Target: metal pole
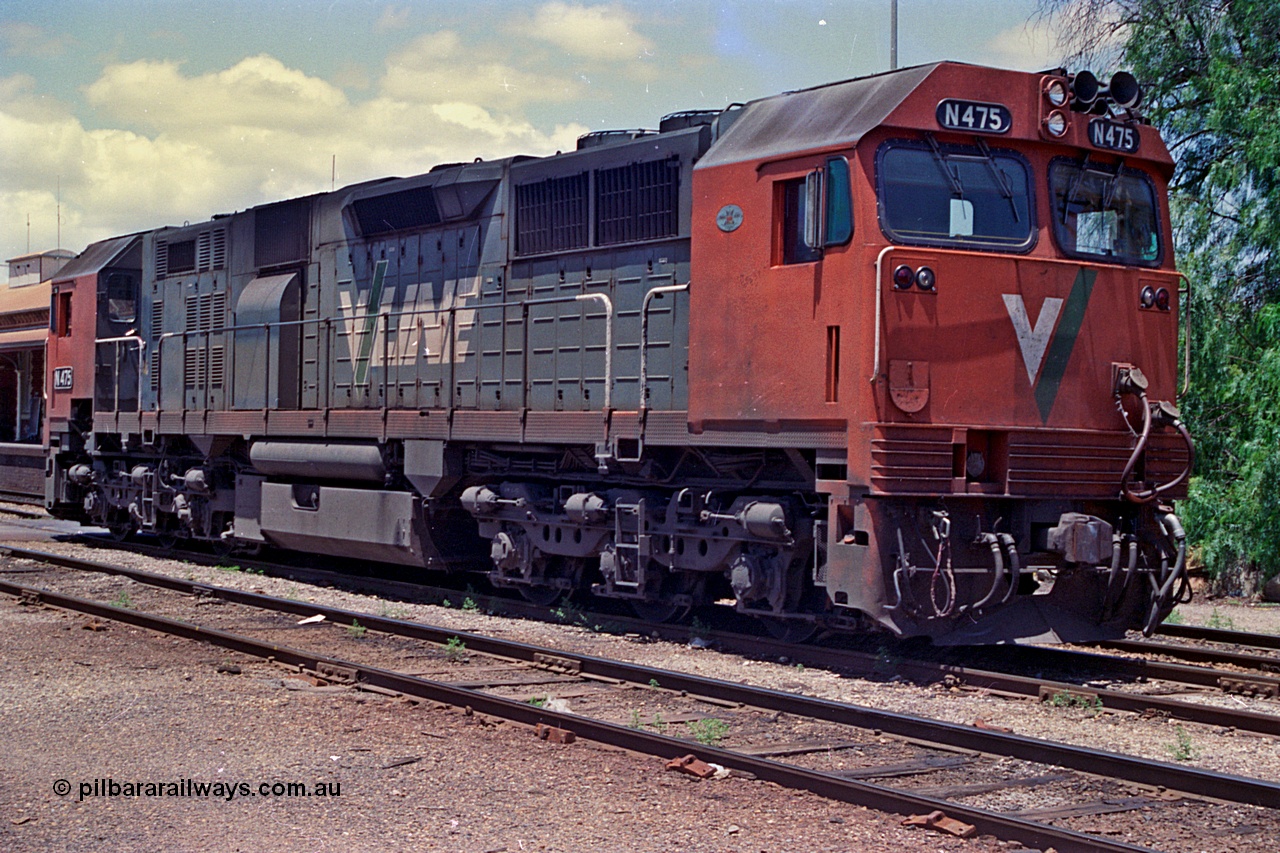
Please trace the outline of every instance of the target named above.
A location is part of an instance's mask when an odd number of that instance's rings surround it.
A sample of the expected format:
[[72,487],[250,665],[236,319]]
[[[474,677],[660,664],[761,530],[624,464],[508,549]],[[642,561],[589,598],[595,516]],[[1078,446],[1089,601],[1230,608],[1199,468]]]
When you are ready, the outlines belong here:
[[898,0],[891,0],[890,39],[890,70],[896,70],[898,67]]

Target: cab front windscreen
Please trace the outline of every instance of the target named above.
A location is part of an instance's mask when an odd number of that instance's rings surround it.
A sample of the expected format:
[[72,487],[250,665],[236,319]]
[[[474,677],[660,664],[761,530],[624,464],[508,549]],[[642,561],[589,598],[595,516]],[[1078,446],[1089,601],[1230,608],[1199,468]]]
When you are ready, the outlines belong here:
[[880,216],[883,229],[890,239],[905,245],[950,246],[1025,251],[1034,245],[1036,233],[1031,172],[1026,160],[1016,152],[982,146],[940,145],[933,141],[902,141],[886,142],[879,151],[877,169]]
[[1158,266],[1161,260],[1162,252],[1156,191],[1149,177],[1137,170],[1096,165],[1074,160],[1060,159],[1050,164],[1049,180],[1053,233],[1060,249],[1069,256],[1085,259],[1146,266]]

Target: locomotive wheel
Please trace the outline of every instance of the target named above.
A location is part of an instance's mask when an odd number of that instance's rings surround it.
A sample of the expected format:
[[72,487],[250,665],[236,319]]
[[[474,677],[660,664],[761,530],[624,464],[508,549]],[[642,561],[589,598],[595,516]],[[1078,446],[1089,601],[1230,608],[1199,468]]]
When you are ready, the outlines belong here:
[[559,588],[542,585],[520,585],[518,589],[522,597],[526,600],[536,605],[550,607],[567,592]]
[[130,537],[134,529],[132,520],[126,515],[118,515],[106,522],[106,527],[112,539],[118,542],[123,542]]
[[689,614],[691,609],[689,605],[677,604],[669,601],[653,600],[640,600],[636,599],[629,602],[630,607],[637,617],[647,622],[662,623],[679,621]]
[[169,530],[166,530],[155,533],[160,547],[166,550],[172,550],[176,548],[179,540],[179,536],[175,531]]
[[781,642],[792,644],[800,644],[809,640],[818,632],[819,626],[814,622],[774,617],[758,617],[759,620],[773,638]]
[[[682,573],[672,574],[662,569],[659,598],[650,599],[631,599],[629,605],[638,618],[654,623],[677,622],[682,620],[689,614],[694,604],[702,601],[704,597],[705,578],[692,573]],[[675,601],[678,595],[686,604]]]

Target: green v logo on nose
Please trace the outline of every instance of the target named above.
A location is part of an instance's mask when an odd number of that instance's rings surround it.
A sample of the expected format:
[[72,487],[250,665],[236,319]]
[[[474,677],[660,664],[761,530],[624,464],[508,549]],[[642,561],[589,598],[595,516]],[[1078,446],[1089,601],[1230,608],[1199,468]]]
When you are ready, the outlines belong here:
[[1096,270],[1081,268],[1065,301],[1057,297],[1049,297],[1044,300],[1033,327],[1021,294],[1003,294],[1003,298],[1017,337],[1019,347],[1042,421],[1046,423],[1052,409],[1083,321],[1097,274]]

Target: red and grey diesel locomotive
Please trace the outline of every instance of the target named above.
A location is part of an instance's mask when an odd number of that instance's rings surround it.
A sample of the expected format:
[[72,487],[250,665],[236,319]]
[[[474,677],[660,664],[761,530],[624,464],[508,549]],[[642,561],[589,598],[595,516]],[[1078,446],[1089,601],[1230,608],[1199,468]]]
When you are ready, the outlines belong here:
[[570,153],[438,166],[421,176],[376,181],[96,243],[55,278],[49,343],[47,507],[55,514],[104,525],[121,537],[139,532],[236,548],[271,546],[454,571],[486,571],[492,583],[547,603],[577,589],[628,602],[647,619],[674,619],[698,604],[728,600],[784,637],[878,629],[950,643],[1080,640],[1156,625],[1184,588],[1185,540],[1169,502],[1182,494],[1192,447],[1176,411],[1179,293],[1165,192],[1173,163],[1156,130],[1139,119],[1137,83],[1123,72],[1102,87],[1089,72],[1032,74],[942,62],[663,119],[659,130],[590,133]]

